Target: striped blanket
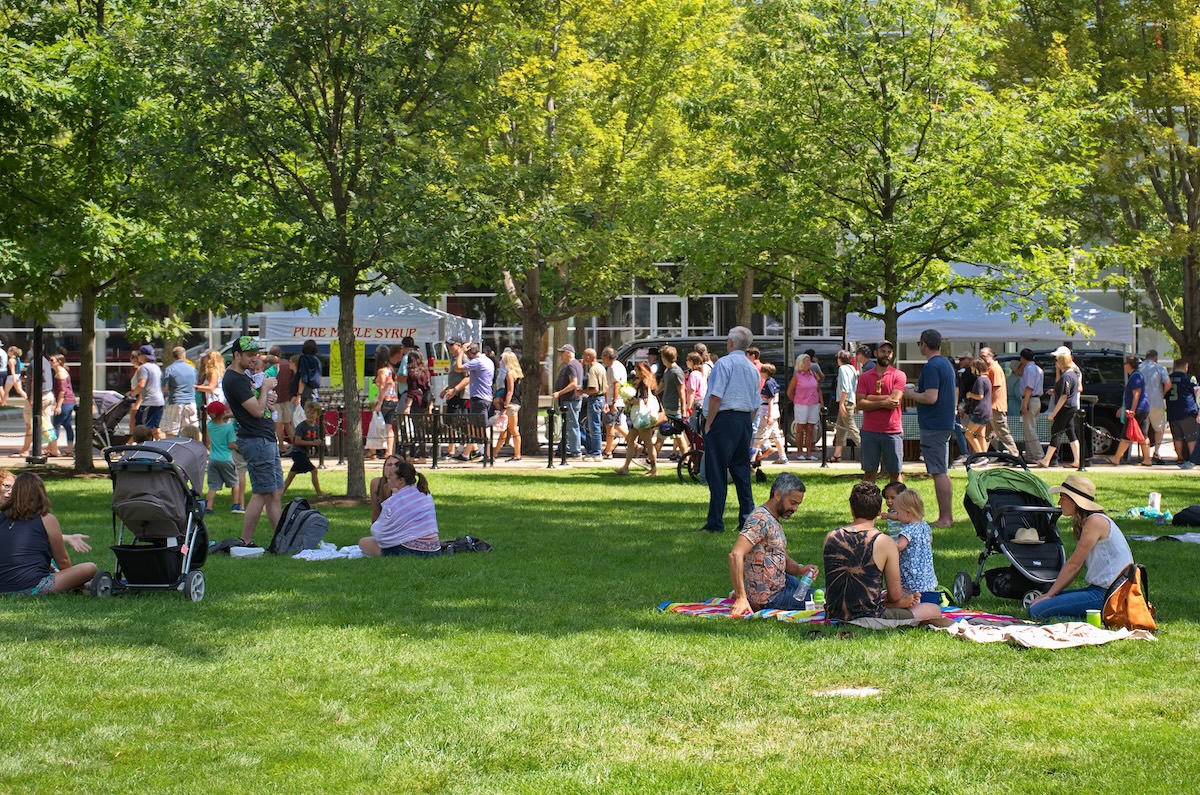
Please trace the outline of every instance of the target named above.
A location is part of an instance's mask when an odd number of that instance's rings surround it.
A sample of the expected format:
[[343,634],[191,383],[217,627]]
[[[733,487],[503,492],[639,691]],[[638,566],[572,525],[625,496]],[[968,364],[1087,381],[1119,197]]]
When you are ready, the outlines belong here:
[[[728,618],[735,600],[729,598],[715,597],[702,602],[693,603],[665,602],[658,605],[659,611],[704,618]],[[821,609],[816,611],[765,609],[749,614],[748,619],[773,619],[789,623],[831,624]],[[951,606],[942,608],[943,616],[958,621],[969,619],[980,619],[1000,621],[1012,621],[1012,617],[992,614],[980,611],[963,609]]]

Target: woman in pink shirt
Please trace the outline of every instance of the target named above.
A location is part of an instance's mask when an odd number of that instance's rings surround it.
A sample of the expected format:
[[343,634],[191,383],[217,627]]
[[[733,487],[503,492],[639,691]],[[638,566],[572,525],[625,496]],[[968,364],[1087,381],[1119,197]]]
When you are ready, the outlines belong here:
[[802,354],[796,360],[794,373],[786,391],[793,404],[793,423],[795,427],[796,444],[799,454],[799,460],[818,460],[812,452],[816,442],[816,430],[820,415],[820,402],[821,398],[818,380],[812,370],[810,355]]
[[435,556],[441,553],[434,502],[425,477],[417,472],[411,463],[391,457],[385,461],[383,488],[390,489],[392,493],[381,503],[379,516],[371,525],[371,535],[360,540],[359,547],[367,556],[393,556],[400,555]]
[[703,369],[704,360],[698,352],[689,353],[687,358],[688,372],[685,383],[685,394],[687,405],[684,410],[685,416],[701,412],[706,395],[707,377]]

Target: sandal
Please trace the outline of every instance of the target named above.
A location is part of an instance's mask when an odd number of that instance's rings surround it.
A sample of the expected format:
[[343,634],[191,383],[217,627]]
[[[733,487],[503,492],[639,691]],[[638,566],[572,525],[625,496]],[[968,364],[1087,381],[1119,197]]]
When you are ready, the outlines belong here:
[[827,463],[839,463],[841,460],[841,456],[832,456],[827,459]]

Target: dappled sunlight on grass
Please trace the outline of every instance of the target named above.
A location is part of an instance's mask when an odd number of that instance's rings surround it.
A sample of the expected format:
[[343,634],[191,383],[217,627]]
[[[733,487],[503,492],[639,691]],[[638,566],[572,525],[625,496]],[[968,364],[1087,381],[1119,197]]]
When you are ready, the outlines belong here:
[[[767,621],[698,620],[655,611],[663,600],[696,600],[728,593],[727,553],[736,536],[696,533],[707,506],[707,490],[669,478],[631,480],[577,469],[562,473],[430,472],[443,536],[474,534],[494,544],[495,552],[430,559],[395,558],[321,562],[214,557],[205,567],[210,592],[198,605],[166,592],[108,599],[0,600],[0,718],[7,751],[0,760],[0,791],[43,792],[45,764],[67,758],[73,788],[96,789],[118,781],[133,791],[258,791],[290,780],[303,790],[504,792],[778,790],[780,781],[795,782],[798,760],[812,782],[844,781],[846,791],[962,791],[967,782],[999,782],[1001,791],[1042,791],[1048,774],[1061,790],[1103,790],[1114,774],[1144,784],[1135,762],[1097,767],[1095,748],[1124,746],[1133,760],[1196,735],[1200,688],[1192,674],[1200,645],[1200,545],[1134,542],[1135,555],[1150,567],[1151,589],[1164,623],[1160,641],[1051,652],[972,644],[930,631],[838,633]],[[804,470],[807,500],[785,528],[794,558],[819,563],[823,535],[846,519],[845,499],[853,478]],[[1194,479],[1104,475],[1095,476],[1106,503],[1128,508],[1154,489],[1171,509],[1195,499]],[[109,522],[107,481],[54,481],[55,511],[75,525],[105,528]],[[959,570],[974,570],[981,543],[960,508],[958,524],[934,535],[936,571],[945,583]],[[366,506],[329,505],[330,542],[349,545],[368,533]],[[1156,766],[1157,781],[1192,781],[1200,772],[1193,754],[1176,754]],[[1020,614],[1019,604],[985,592],[973,607]],[[241,517],[218,515],[209,528],[214,540],[237,533]],[[829,698],[816,693],[843,688],[878,688],[870,698]],[[870,762],[882,742],[902,755],[885,770]],[[111,569],[111,552],[94,537],[89,559]],[[343,481],[331,472],[322,481],[336,491]],[[932,484],[916,482],[930,505]]]

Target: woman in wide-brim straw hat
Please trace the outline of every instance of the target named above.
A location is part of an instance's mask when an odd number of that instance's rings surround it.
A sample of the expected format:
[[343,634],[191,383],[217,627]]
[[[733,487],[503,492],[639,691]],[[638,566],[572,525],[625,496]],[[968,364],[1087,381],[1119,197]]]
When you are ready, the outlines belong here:
[[[1091,480],[1078,475],[1071,475],[1060,485],[1048,489],[1057,495],[1063,517],[1073,519],[1073,534],[1076,541],[1075,549],[1057,578],[1044,595],[1030,605],[1029,614],[1033,619],[1064,618],[1083,620],[1088,610],[1101,610],[1107,590],[1123,569],[1133,561],[1129,546],[1121,531],[1096,500],[1096,489]],[[1085,569],[1086,588],[1067,589],[1078,574]]]

